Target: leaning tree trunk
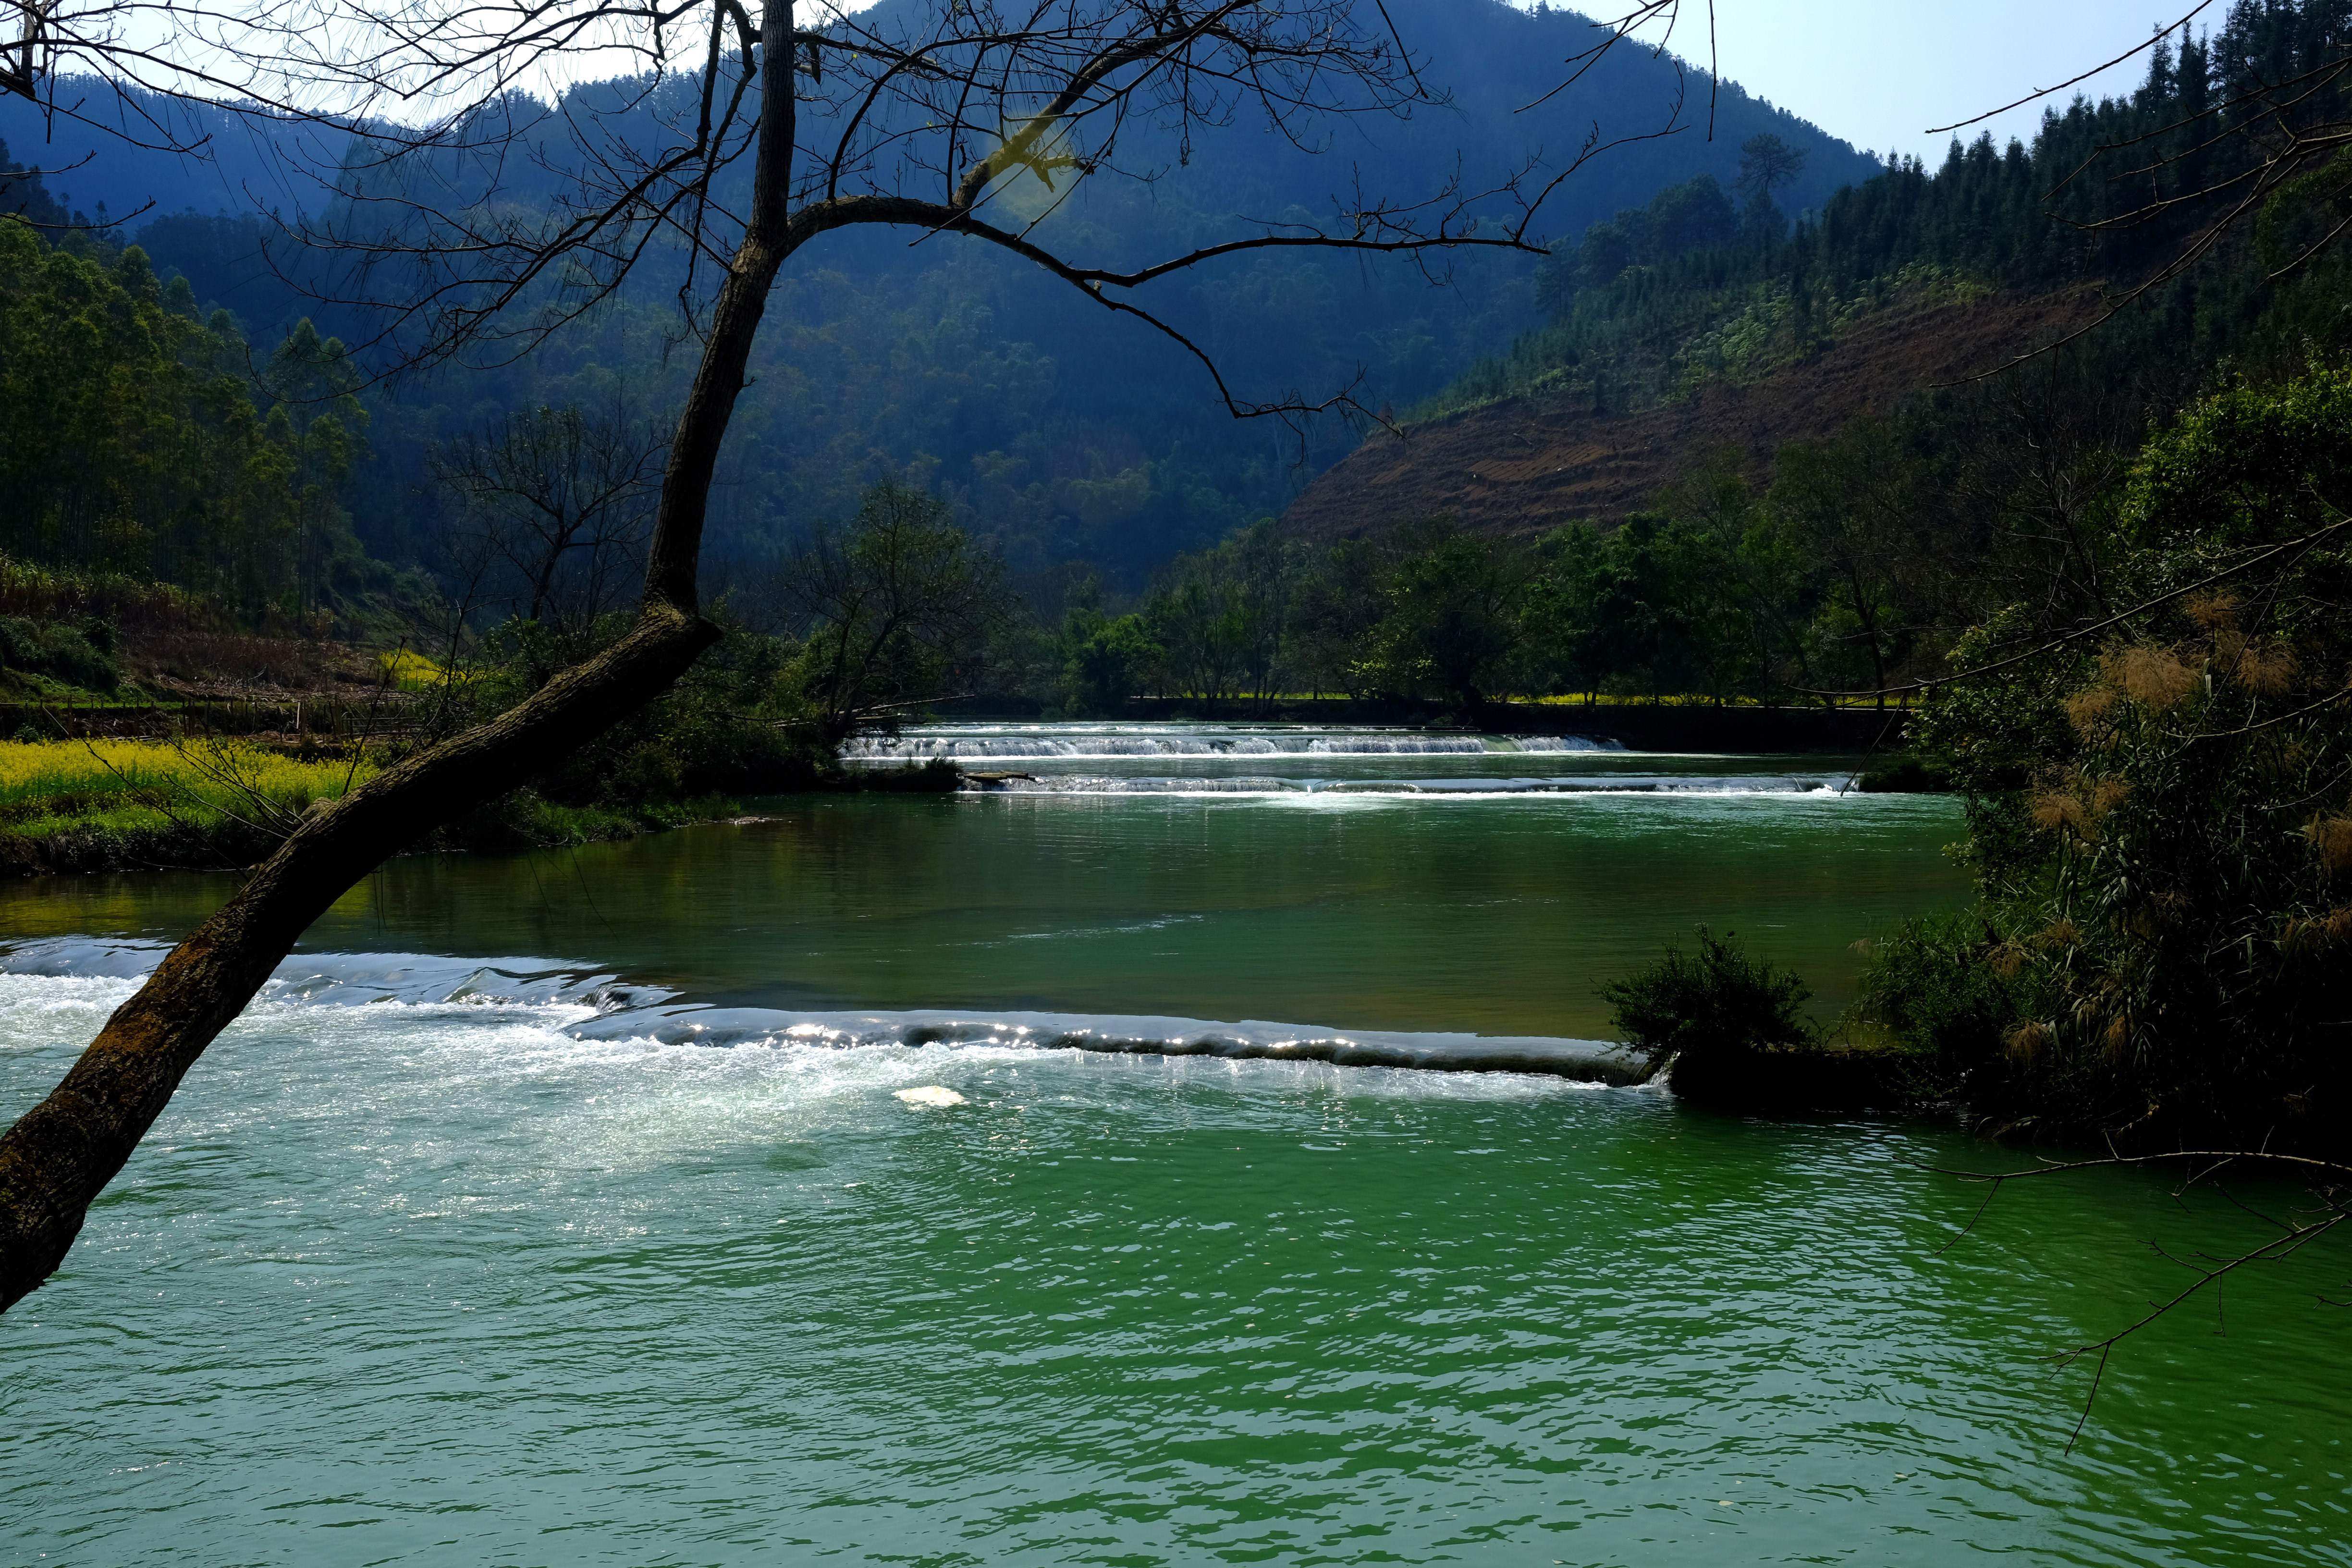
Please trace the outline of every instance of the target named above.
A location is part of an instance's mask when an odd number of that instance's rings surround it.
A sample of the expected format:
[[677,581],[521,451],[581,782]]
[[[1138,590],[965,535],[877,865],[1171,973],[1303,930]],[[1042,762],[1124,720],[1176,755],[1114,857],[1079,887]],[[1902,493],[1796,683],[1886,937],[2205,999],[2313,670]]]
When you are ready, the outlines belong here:
[[204,1049],[239,1015],[311,922],[371,869],[420,837],[540,773],[661,693],[720,634],[698,615],[698,553],[714,468],[775,275],[790,247],[785,198],[793,132],[790,0],[772,0],[762,22],[761,107],[752,211],[709,320],[705,352],[680,418],[667,467],[638,624],[609,650],[566,672],[499,719],[423,751],[310,814],[228,902],[165,958],[140,991],[121,1005],[52,1093],[0,1136],[0,1311],[37,1288],[61,1265],[91,1202],[121,1168]]

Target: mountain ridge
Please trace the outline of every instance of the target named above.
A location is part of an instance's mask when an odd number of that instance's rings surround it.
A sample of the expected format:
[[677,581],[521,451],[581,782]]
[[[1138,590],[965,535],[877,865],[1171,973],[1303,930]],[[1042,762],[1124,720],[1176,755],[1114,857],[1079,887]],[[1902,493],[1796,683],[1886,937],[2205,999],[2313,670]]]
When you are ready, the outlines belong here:
[[[976,241],[835,235],[796,259],[780,291],[730,445],[731,483],[713,516],[713,549],[753,561],[773,554],[819,519],[846,515],[862,486],[888,476],[927,482],[1022,573],[1084,558],[1132,586],[1164,559],[1284,506],[1354,438],[1332,421],[1312,426],[1302,438],[1226,416],[1204,372],[1171,343]],[[1298,222],[1317,216],[1358,169],[1393,195],[1442,185],[1457,153],[1471,169],[1509,169],[1543,146],[1563,154],[1590,132],[1625,137],[1655,128],[1680,85],[1696,116],[1684,132],[1605,153],[1556,195],[1545,228],[1569,237],[1662,185],[1705,174],[1731,179],[1741,137],[1769,130],[1812,149],[1790,203],[1801,206],[1876,168],[1848,144],[1724,82],[1709,142],[1703,74],[1627,48],[1539,111],[1521,113],[1591,37],[1589,22],[1566,11],[1527,13],[1492,0],[1391,0],[1399,28],[1428,45],[1430,79],[1453,83],[1452,102],[1402,124],[1338,125],[1321,159],[1294,156],[1241,128],[1205,137],[1153,187],[1088,186],[1051,222],[1097,250],[1161,254],[1238,232],[1242,216]],[[1466,250],[1444,258],[1435,289],[1404,260],[1299,252],[1244,254],[1147,291],[1149,304],[1210,350],[1244,398],[1327,395],[1358,380],[1365,404],[1406,405],[1443,387],[1480,354],[1537,321],[1530,256]],[[625,387],[651,418],[677,397],[678,377],[657,353],[667,300],[663,279],[649,273],[607,320],[574,328],[522,363],[429,378],[373,400],[376,463],[351,510],[372,552],[432,565],[436,531],[425,452],[499,409],[604,399]],[[243,164],[194,172],[167,154],[121,155],[58,177],[77,207],[160,203],[133,231],[164,277],[186,275],[201,301],[229,303],[262,347],[307,314],[325,331],[363,341],[367,324],[311,307],[285,289],[260,257],[261,226],[219,216],[219,194],[285,192]],[[26,163],[70,161],[74,144],[42,146],[30,105],[0,100],[0,134]],[[919,0],[887,0],[860,20],[916,11]]]

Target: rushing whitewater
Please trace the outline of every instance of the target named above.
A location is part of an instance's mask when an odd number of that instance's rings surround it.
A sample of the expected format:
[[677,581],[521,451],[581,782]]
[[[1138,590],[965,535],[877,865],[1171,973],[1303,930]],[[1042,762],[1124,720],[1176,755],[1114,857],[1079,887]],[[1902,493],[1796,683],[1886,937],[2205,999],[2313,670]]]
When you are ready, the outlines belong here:
[[[1637,1085],[1652,1076],[1645,1062],[1608,1042],[1532,1037],[1489,1037],[1465,1033],[1333,1030],[1261,1021],[1223,1022],[1181,1017],[995,1010],[793,1011],[770,1007],[724,1007],[687,1000],[663,987],[628,984],[614,974],[555,961],[512,957],[490,960],[396,954],[297,954],[279,965],[260,1000],[272,1005],[355,1006],[383,1005],[555,1009],[562,1033],[578,1041],[738,1047],[860,1049],[987,1046],[1125,1055],[1327,1062],[1336,1066],[1447,1071],[1535,1073],[1603,1084]],[[167,949],[161,942],[67,940],[29,942],[0,952],[0,973],[70,979],[142,977]]]
[[1441,733],[1390,728],[1165,724],[932,725],[897,735],[855,739],[842,750],[845,762],[878,768],[949,758],[965,765],[967,790],[992,794],[1072,795],[1118,795],[1290,797],[1326,795],[1461,798],[1546,795],[1840,795],[1852,788],[1851,771],[1817,768],[1790,773],[1742,772],[1735,764],[1699,773],[1663,770],[1654,757],[1645,768],[1629,768],[1636,757],[1614,742],[1570,735],[1512,736]]
[[897,735],[854,738],[841,751],[845,761],[908,763],[939,758],[961,760],[1097,760],[1169,757],[1396,756],[1622,752],[1616,742],[1575,736],[1483,736],[1366,727],[1218,726],[1177,724],[1087,725],[1020,725],[937,726]]

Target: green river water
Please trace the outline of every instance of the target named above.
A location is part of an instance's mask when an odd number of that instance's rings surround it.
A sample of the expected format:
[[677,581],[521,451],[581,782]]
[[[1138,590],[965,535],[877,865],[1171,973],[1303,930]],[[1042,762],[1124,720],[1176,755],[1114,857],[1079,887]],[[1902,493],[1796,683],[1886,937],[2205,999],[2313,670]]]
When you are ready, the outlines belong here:
[[[399,860],[338,905],[273,987],[198,1065],[51,1285],[0,1320],[0,1555],[26,1564],[1357,1563],[2352,1563],[2352,1362],[2336,1308],[2347,1268],[2329,1252],[2232,1286],[2224,1335],[2210,1309],[2168,1319],[2120,1353],[2071,1454],[2086,1379],[2043,1358],[2119,1326],[2181,1276],[2152,1249],[2242,1247],[2258,1222],[2210,1194],[2176,1205],[2162,1176],[2105,1173],[2012,1187],[1958,1240],[1981,1193],[1927,1167],[2022,1163],[1937,1123],[1759,1121],[1691,1112],[1660,1091],[1529,1075],[1040,1048],[1058,1029],[1119,1038],[1378,1037],[1445,1062],[1490,1036],[1592,1040],[1607,1032],[1592,987],[1703,920],[1806,972],[1826,1017],[1851,994],[1857,938],[1968,893],[1939,848],[1961,831],[1949,801],[1840,794],[1844,771],[1821,758],[1664,758],[1332,731],[965,728],[877,746],[1033,776],[956,797],[841,796],[759,802],[761,819],[555,854]],[[164,942],[216,903],[227,881],[184,874],[0,886],[0,1119],[43,1094]]]

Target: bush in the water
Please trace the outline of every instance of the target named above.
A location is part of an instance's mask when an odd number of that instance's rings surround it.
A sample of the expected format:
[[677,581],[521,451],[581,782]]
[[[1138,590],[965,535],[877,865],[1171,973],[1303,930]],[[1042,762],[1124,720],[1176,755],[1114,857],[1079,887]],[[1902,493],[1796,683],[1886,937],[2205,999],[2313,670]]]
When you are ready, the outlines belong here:
[[1816,1100],[1817,1065],[1823,1055],[1820,1031],[1801,1011],[1812,991],[1798,974],[1747,954],[1733,932],[1719,940],[1701,926],[1694,953],[1670,944],[1657,962],[1630,976],[1602,984],[1600,994],[1612,1005],[1612,1020],[1632,1047],[1655,1062],[1671,1059],[1670,1084],[1678,1095],[1710,1103],[1761,1099],[1775,1103]]

